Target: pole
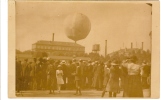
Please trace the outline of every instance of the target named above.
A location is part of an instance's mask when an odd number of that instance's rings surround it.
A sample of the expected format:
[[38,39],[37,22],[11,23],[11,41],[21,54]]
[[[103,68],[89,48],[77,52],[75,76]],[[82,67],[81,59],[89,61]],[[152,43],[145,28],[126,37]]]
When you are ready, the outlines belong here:
[[133,43],[131,41],[131,49],[133,49]]
[[107,40],[105,40],[105,58],[107,54]]
[[142,41],[142,51],[143,49],[144,41],[143,43]]
[[53,43],[54,41],[54,34],[53,32],[52,41]]

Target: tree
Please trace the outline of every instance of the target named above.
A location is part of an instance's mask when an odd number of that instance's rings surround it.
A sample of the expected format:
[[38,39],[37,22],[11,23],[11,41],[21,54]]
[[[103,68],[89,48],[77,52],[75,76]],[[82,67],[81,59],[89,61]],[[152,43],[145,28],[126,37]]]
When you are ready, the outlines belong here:
[[33,55],[33,57],[40,58],[38,57],[42,57],[42,53],[40,52],[34,52]]
[[21,51],[16,49],[16,54],[18,54],[23,53]]
[[32,54],[32,51],[31,50],[27,50],[22,53],[28,54]]

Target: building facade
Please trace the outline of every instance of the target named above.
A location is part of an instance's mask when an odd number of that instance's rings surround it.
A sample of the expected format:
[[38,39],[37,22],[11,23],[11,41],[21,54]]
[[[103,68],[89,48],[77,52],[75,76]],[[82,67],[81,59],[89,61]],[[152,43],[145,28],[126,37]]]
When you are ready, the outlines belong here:
[[72,55],[80,56],[84,54],[85,52],[85,47],[78,44],[77,43],[67,42],[51,41],[47,41],[42,40],[38,41],[36,43],[32,44],[32,51],[35,52],[45,52],[49,55],[58,56],[74,56]]

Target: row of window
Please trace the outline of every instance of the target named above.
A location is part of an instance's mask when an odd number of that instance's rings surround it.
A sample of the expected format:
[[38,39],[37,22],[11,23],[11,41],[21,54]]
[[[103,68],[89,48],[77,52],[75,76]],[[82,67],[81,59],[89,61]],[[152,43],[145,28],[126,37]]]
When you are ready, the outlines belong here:
[[65,50],[69,51],[73,50],[78,51],[83,51],[85,49],[83,48],[79,48],[81,47],[77,48],[79,47],[75,48],[63,47],[58,47],[44,46],[35,46],[35,48],[40,49],[46,49],[59,50]]
[[85,54],[82,52],[47,52],[45,53],[52,54],[59,54],[63,55],[70,54]]

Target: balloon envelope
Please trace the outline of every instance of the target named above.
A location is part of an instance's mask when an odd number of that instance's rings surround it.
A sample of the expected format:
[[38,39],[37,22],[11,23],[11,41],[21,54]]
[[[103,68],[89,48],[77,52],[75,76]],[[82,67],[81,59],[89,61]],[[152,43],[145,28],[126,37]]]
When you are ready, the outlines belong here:
[[87,16],[84,15],[80,13],[74,13],[76,14],[72,14],[68,16],[67,17],[64,22],[64,26],[65,32],[68,38],[72,39],[72,40],[76,41],[86,38],[90,31],[91,27],[91,25],[90,21]]

